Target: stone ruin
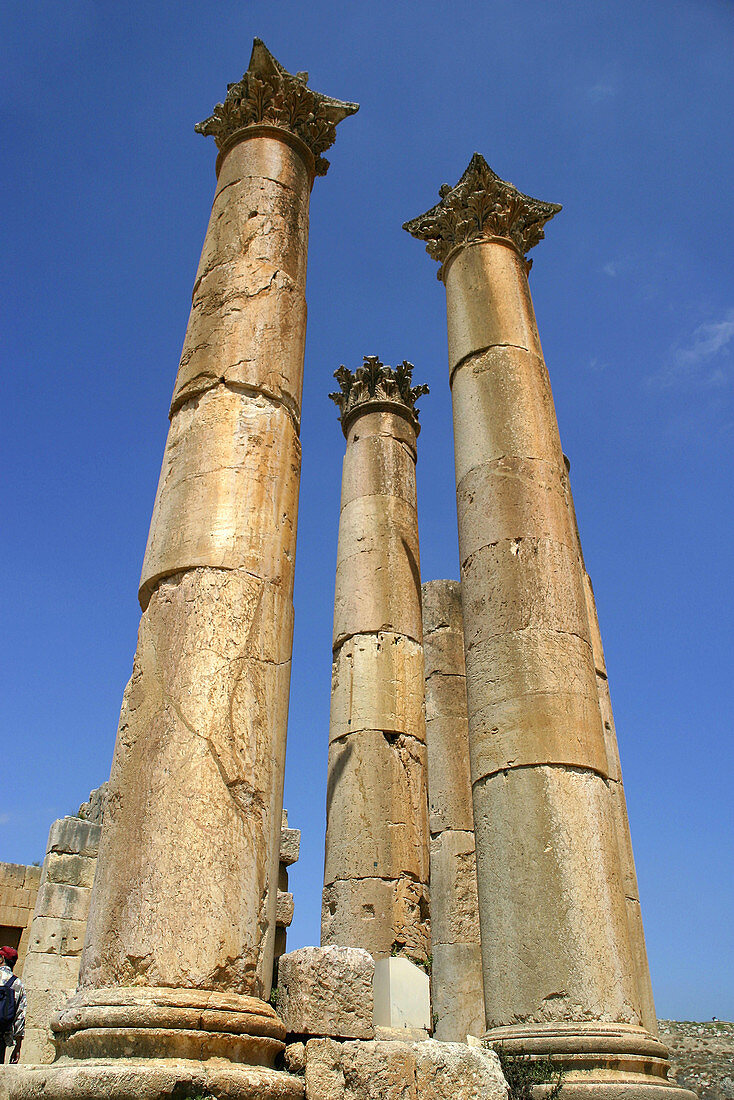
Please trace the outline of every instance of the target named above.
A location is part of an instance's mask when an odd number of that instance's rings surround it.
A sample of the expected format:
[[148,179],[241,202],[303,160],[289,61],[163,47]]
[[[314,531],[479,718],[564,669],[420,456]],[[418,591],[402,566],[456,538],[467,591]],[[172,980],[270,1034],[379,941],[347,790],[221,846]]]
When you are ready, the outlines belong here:
[[[310,89],[306,73],[288,74],[257,39],[248,70],[197,131],[215,137],[217,183],[170,411],[170,426],[139,587],[142,615],[132,676],[125,692],[103,823],[93,811],[54,824],[36,901],[24,974],[31,1004],[27,1063],[4,1074],[10,1100],[191,1097],[301,1099],[504,1097],[508,1092],[493,1045],[507,1058],[554,1059],[568,1099],[691,1100],[668,1077],[667,1050],[658,1038],[603,649],[528,284],[529,252],[560,207],[522,195],[475,154],[456,187],[441,186],[439,204],[403,227],[425,244],[446,290],[461,580],[421,583],[415,478],[419,425],[411,363],[388,367],[375,356],[337,372],[339,417],[346,441],[336,577],[322,944],[283,955],[289,899],[283,867],[297,857],[297,840],[282,833],[282,801],[292,636],[309,197],[340,123],[359,108]],[[279,955],[276,996],[271,996],[274,956]]]

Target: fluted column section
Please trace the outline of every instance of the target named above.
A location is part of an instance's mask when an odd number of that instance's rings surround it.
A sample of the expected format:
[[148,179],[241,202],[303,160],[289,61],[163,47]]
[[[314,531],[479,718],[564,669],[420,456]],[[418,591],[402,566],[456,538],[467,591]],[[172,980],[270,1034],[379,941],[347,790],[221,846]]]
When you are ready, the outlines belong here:
[[525,253],[543,237],[543,225],[561,208],[529,198],[496,176],[477,154],[456,187],[442,186],[440,204],[404,227],[428,244],[428,252],[439,261],[447,298],[449,366],[452,396],[469,729],[487,1036],[511,1049],[560,1055],[571,1071],[584,1070],[565,1085],[585,1095],[604,1083],[634,1087],[634,1094],[666,1087],[665,1048],[642,1028],[643,1011],[628,923],[607,756],[580,561],[565,490],[565,468],[551,392],[528,286]]
[[[256,39],[248,71],[198,130],[218,141],[217,184],[170,412],[170,426],[140,582],[141,621],[133,673],[124,696],[77,995],[59,1018],[58,1050],[77,1058],[208,1059],[272,1067],[286,1031],[267,1001],[272,974],[293,616],[292,603],[300,461],[299,429],[306,316],[305,294],[309,198],[314,176],[327,170],[320,153],[334,141],[334,127],[357,108],[310,91],[306,74],[290,75]],[[189,1068],[138,1061],[90,1084],[89,1067],[80,1061],[74,1079],[86,1095],[153,1095],[150,1075],[163,1073],[161,1097],[186,1092]],[[245,1096],[258,1077],[229,1079],[211,1079],[212,1094]],[[273,1085],[298,1094],[300,1085]]]
[[418,425],[415,400],[427,387],[412,388],[410,364],[403,363],[394,372],[370,356],[354,375],[343,367],[336,373],[341,391],[335,395],[346,440],[338,543],[333,644],[332,694],[329,739],[326,846],[322,918],[322,943],[367,949],[378,960],[398,953],[425,962],[430,949],[428,898],[429,871],[424,700],[424,671],[415,468]]
[[480,1036],[484,1030],[484,1009],[472,798],[470,774],[461,585],[453,580],[433,580],[422,585],[422,599],[426,685],[426,734],[428,754],[428,785],[430,846],[431,932],[431,994],[435,1038],[449,1042],[465,1042],[468,1035]]

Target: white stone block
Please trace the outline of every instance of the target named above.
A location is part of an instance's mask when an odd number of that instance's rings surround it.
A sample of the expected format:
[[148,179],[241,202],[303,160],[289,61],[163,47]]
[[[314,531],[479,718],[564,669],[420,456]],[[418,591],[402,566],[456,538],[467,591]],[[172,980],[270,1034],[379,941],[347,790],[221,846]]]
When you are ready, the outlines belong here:
[[431,1028],[430,983],[428,975],[414,963],[403,957],[393,957],[375,961],[374,992],[374,1016],[375,1026],[397,1029],[422,1029],[428,1032]]

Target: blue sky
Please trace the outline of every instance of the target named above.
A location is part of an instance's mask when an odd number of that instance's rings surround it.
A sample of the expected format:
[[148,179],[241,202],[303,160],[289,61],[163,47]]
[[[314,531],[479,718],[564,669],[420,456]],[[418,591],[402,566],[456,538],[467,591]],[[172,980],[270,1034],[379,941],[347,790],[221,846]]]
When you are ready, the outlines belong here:
[[399,227],[435,202],[440,184],[457,182],[475,149],[524,192],[564,206],[535,250],[531,286],[572,478],[587,567],[595,585],[614,703],[658,1013],[679,1018],[733,1018],[732,907],[731,587],[734,319],[731,200],[734,7],[723,0],[444,3],[138,2],[6,0],[0,18],[0,110],[3,192],[0,350],[4,390],[0,750],[11,765],[0,795],[0,859],[23,862],[42,858],[50,821],[74,809],[108,775],[122,691],[130,673],[139,617],[136,590],[167,427],[167,413],[213,191],[215,148],[192,130],[245,69],[257,34],[289,70],[309,69],[316,90],[362,103],[360,113],[340,126],[328,177],[316,181],[312,198],[295,642],[285,797],[292,824],[304,830],[301,861],[291,873],[297,908],[289,945],[318,943],[330,678],[331,619],[343,439],[328,394],[334,369],[374,353],[390,364],[408,357],[432,393],[422,401],[418,475],[423,579],[458,576],[444,291],[423,248]]

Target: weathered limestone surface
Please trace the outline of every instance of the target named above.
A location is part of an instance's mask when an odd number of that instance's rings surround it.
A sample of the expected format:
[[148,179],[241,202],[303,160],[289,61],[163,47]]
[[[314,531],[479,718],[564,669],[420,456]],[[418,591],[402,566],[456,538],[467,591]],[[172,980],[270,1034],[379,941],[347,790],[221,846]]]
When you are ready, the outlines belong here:
[[29,944],[30,927],[41,876],[41,867],[0,862],[0,926],[9,930],[5,934],[5,941],[1,946],[12,946],[19,952],[15,972],[19,976],[23,976],[26,954]]
[[[76,817],[58,820],[51,828],[31,932],[32,943],[26,962],[24,977],[28,1000],[26,1034],[21,1057],[23,1064],[52,1063],[56,1052],[51,1025],[54,1015],[73,994],[76,987],[103,817],[107,796],[107,783],[91,793],[89,801],[81,806]],[[276,958],[285,952],[286,930],[293,917],[293,895],[287,892],[287,867],[298,860],[301,830],[287,828],[287,813],[284,809],[281,833],[280,872],[276,921]],[[61,881],[65,874],[74,880],[72,884]],[[85,869],[83,875],[77,874],[80,865]]]
[[[637,989],[641,1007],[641,1022],[650,1034],[657,1035],[658,1030],[644,934],[636,873],[613,713],[606,666],[592,582],[586,570],[571,487],[567,480],[566,491],[573,528],[576,535],[578,555],[583,576],[585,600],[594,662],[599,705],[602,718],[607,762],[608,785],[612,798],[612,804],[625,900],[630,941],[637,979]],[[570,461],[564,456],[567,478],[570,473]]]
[[416,1043],[388,1041],[337,1043],[330,1039],[313,1039],[306,1044],[305,1079],[307,1100],[438,1100],[506,1100],[507,1086],[500,1069],[497,1056],[493,1051],[431,1040]]
[[467,1034],[480,1035],[484,1032],[484,999],[481,975],[481,957],[474,832],[471,794],[462,609],[460,583],[452,581],[431,581],[422,586],[425,654],[430,842],[432,962],[431,987],[435,1039],[464,1043]]
[[414,402],[426,388],[411,386],[411,364],[403,363],[394,371],[368,356],[355,375],[343,368],[336,372],[341,391],[335,395],[346,440],[337,559],[324,889],[322,912],[322,943],[364,948],[378,961],[399,951],[423,961],[429,952],[428,886],[429,875],[422,630],[415,469],[418,425]]
[[[256,39],[248,71],[198,130],[215,137],[219,150],[216,189],[170,412],[171,421],[140,582],[141,622],[133,674],[124,696],[77,996],[61,1017],[58,1046],[72,1058],[192,1058],[214,1056],[271,1068],[286,1032],[269,1004],[277,914],[282,795],[293,619],[292,601],[300,459],[299,430],[306,314],[305,293],[309,196],[315,175],[327,171],[321,154],[334,142],[336,125],[358,107],[309,90],[305,74],[290,75]],[[49,1100],[57,1095],[61,1078],[49,1071]],[[33,1086],[21,1073],[17,1097]],[[80,1095],[85,1095],[82,1069],[77,1066]]]
[[565,1088],[586,1096],[605,1086],[637,1096],[666,1087],[665,1049],[642,1027],[645,1011],[627,914],[607,745],[602,721],[582,566],[567,491],[567,479],[551,391],[528,286],[525,253],[543,238],[543,226],[561,208],[526,196],[498,177],[477,153],[456,187],[442,186],[438,205],[405,226],[440,263],[447,298],[449,369],[452,394],[470,753],[486,1017],[489,1040],[502,1041],[509,1050],[561,1054],[573,1075]]
[[[106,791],[100,789],[91,793],[89,801],[81,806],[79,813],[88,815],[59,819],[51,826],[30,933],[30,945],[23,976],[27,997],[26,1033],[21,1056],[25,1064],[53,1062],[55,1051],[51,1023],[53,1016],[73,993],[76,987],[91,896],[91,888],[98,851]],[[79,864],[86,869],[86,874],[78,875]],[[65,870],[71,882],[63,882]]]
[[333,946],[303,948],[283,956],[279,962],[278,1010],[288,1032],[296,1035],[331,1037],[346,1039],[369,1039],[374,1037],[374,1001],[373,984],[375,969],[374,961],[366,950]]

